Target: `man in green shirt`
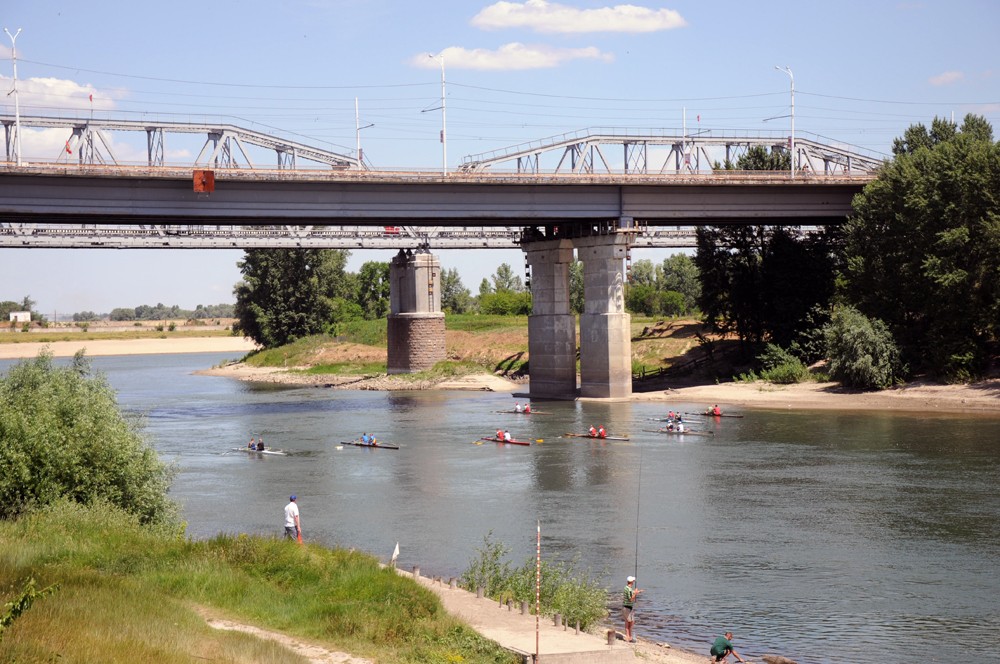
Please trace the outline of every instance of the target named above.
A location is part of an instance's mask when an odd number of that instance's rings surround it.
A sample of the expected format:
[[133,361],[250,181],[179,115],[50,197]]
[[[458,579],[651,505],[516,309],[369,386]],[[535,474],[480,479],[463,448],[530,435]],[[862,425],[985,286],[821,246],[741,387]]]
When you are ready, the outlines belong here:
[[742,662],[744,661],[738,653],[734,650],[732,641],[733,635],[731,632],[726,632],[724,636],[720,636],[714,642],[710,650],[710,655],[715,658],[714,661],[719,662],[725,661],[730,653],[734,655],[737,661]]
[[627,579],[626,585],[623,592],[623,605],[622,614],[625,624],[625,640],[631,643],[635,643],[635,639],[633,635],[634,615],[634,602],[637,595],[644,591],[635,587],[636,577],[629,575]]

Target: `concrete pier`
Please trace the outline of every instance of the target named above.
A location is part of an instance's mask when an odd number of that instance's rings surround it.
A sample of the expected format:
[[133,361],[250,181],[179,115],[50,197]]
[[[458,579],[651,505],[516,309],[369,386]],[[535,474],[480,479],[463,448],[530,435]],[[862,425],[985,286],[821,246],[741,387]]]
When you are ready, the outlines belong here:
[[632,394],[630,314],[626,313],[624,289],[625,279],[623,263],[626,253],[628,237],[624,235],[605,235],[575,239],[574,243],[584,267],[584,312],[580,317],[580,338],[581,396],[586,398],[627,399]]
[[432,368],[438,362],[445,359],[445,320],[441,308],[440,283],[440,263],[437,257],[425,251],[414,252],[401,250],[390,262],[390,311],[387,330],[388,342],[387,373],[392,374],[413,373]]
[[569,267],[573,260],[573,243],[569,240],[545,240],[529,243],[524,248],[531,271],[532,313],[529,317],[529,391],[533,398],[573,399],[576,394],[576,321],[570,307],[569,280]]

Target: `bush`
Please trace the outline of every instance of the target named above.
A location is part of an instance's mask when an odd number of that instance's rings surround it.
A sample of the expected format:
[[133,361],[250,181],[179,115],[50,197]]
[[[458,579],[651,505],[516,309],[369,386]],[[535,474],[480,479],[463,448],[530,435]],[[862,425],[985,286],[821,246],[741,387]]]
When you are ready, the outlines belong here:
[[38,506],[47,505],[65,498],[85,505],[102,499],[133,514],[146,523],[167,521],[173,518],[176,507],[166,496],[174,470],[161,462],[154,451],[143,439],[138,422],[126,420],[118,408],[114,391],[102,376],[90,376],[88,364],[80,351],[68,367],[54,367],[51,354],[42,352],[36,359],[21,361],[0,378],[0,448],[0,518],[14,518]]
[[479,306],[481,314],[492,315],[530,315],[532,311],[531,293],[503,290],[498,292],[482,294],[479,299]]
[[832,378],[846,385],[866,389],[885,389],[901,379],[904,371],[900,358],[900,352],[886,325],[879,319],[870,319],[853,307],[843,306],[835,309],[830,322],[824,330],[829,354],[829,370]]
[[[566,624],[571,625],[579,621],[581,629],[586,629],[595,622],[605,617],[608,591],[588,573],[582,573],[577,569],[578,559],[568,563],[558,563],[542,562],[541,573],[540,600],[543,614],[561,613]],[[509,552],[509,548],[501,542],[493,542],[492,531],[484,537],[484,544],[461,577],[462,586],[471,592],[482,586],[486,595],[500,601],[526,601],[534,605],[536,594],[536,558],[531,556],[520,568],[513,568],[503,559]]]
[[756,357],[761,366],[760,378],[770,382],[780,384],[790,384],[805,381],[809,376],[808,368],[796,357],[786,350],[774,344],[767,344],[764,351]]

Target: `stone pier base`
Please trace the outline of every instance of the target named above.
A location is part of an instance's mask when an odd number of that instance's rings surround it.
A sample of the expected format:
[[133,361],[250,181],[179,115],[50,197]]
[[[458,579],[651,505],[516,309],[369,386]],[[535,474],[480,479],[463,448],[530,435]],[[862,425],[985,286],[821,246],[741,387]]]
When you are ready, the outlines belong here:
[[445,318],[443,313],[401,313],[388,316],[388,340],[387,373],[393,374],[413,373],[430,369],[438,362],[446,358],[445,347]]

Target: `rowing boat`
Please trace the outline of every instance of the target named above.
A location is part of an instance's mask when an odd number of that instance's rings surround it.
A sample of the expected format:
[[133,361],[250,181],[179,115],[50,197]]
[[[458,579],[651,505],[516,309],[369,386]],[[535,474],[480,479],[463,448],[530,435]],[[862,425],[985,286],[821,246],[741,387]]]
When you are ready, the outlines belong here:
[[629,437],[607,435],[603,437],[596,435],[571,433],[566,433],[561,437],[568,438],[590,438],[598,440],[606,440],[629,441]]
[[341,441],[340,445],[351,445],[365,448],[380,449],[388,449],[399,450],[398,446],[382,443],[378,443],[374,445],[361,442],[362,441]]
[[[662,422],[672,422],[670,421],[676,422],[678,418],[645,418],[649,421]],[[686,422],[690,420],[682,418],[681,419]],[[701,421],[696,419],[695,421],[699,421],[700,424]]]
[[686,430],[682,431],[672,430],[660,429],[658,430],[643,430],[646,432],[663,434],[684,435],[707,436],[712,436],[716,434],[712,431],[706,431]]
[[685,415],[690,415],[712,417],[744,418],[744,415],[740,414],[720,414],[716,415],[710,412],[702,412],[700,413],[685,413]]
[[552,414],[548,412],[532,410],[530,411],[503,410],[493,411],[499,414],[515,414],[532,415],[536,414],[543,415]]
[[268,449],[262,450],[252,449],[248,447],[239,447],[231,449],[234,451],[239,451],[249,453],[265,455],[271,455],[284,456],[288,454],[281,450],[274,450]]
[[489,442],[492,442],[504,444],[509,444],[522,445],[527,446],[532,444],[528,441],[508,440],[499,439],[495,437],[482,437],[481,440]]

